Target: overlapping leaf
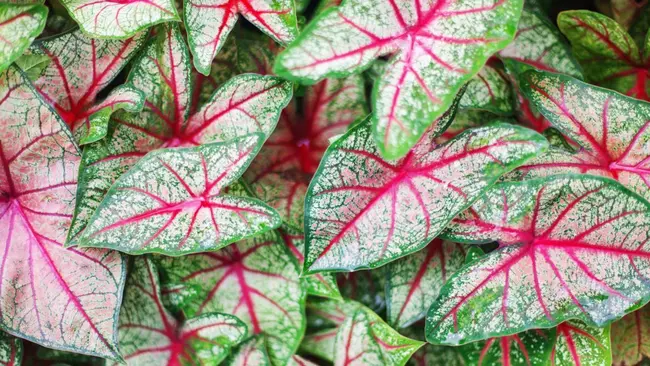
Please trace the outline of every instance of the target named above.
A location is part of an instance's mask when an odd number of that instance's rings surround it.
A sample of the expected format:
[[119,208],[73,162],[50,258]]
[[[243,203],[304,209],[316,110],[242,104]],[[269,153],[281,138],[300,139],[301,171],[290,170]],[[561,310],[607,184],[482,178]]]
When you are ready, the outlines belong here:
[[645,281],[650,267],[650,254],[646,245],[650,237],[650,204],[611,179],[588,176],[568,175],[495,185],[465,213],[449,225],[450,235],[455,240],[478,242],[498,240],[500,248],[462,268],[444,286],[438,299],[432,304],[427,317],[427,339],[433,343],[453,345],[520,332],[528,329],[551,327],[569,319],[578,319],[590,325],[603,326],[650,299],[650,289]]
[[518,334],[489,339],[484,341],[470,343],[460,347],[459,352],[465,360],[466,364],[479,366],[498,365],[508,366],[519,365],[549,365],[554,344],[554,337],[555,329],[552,330],[533,330]]
[[459,103],[459,108],[464,109],[476,109],[490,112],[501,115],[509,115],[513,113],[512,98],[513,98],[511,85],[505,75],[504,71],[492,64],[486,64],[478,73],[478,74],[467,83],[467,87],[464,94]]
[[211,313],[192,318],[180,323],[164,307],[162,303],[157,269],[147,257],[140,257],[135,260],[126,285],[124,301],[120,315],[119,336],[120,348],[127,365],[217,365],[226,358],[231,347],[243,340],[246,334],[246,327],[238,318],[227,314]]
[[134,112],[142,109],[144,95],[133,87],[123,86],[114,90],[103,100],[98,100],[98,95],[118,74],[142,46],[146,33],[140,33],[129,39],[123,40],[97,40],[86,37],[79,31],[73,31],[59,36],[38,42],[30,48],[27,57],[42,57],[37,68],[31,67],[27,73],[41,96],[53,107],[73,132],[78,142],[87,143],[97,141],[105,136],[109,117],[117,108]]
[[290,104],[283,112],[277,127],[244,177],[251,186],[255,194],[277,210],[288,224],[301,228],[303,224],[305,195],[311,178],[328,146],[331,137],[344,133],[351,122],[365,116],[365,95],[363,81],[360,76],[351,76],[344,79],[326,79],[306,90],[300,106],[295,103]]
[[259,149],[264,136],[260,133],[222,143],[211,143],[194,148],[174,149],[162,149],[148,154],[115,182],[90,220],[78,242],[79,246],[110,248],[131,254],[154,253],[177,255],[215,250],[246,237],[278,227],[281,223],[280,216],[260,200],[223,194],[222,190],[237,179],[246,169]]
[[[329,270],[350,270],[376,267],[422,248],[434,238],[454,216],[463,210],[499,177],[545,149],[546,143],[542,136],[521,127],[504,124],[497,124],[469,131],[440,146],[433,144],[435,135],[432,129],[405,158],[390,162],[383,161],[372,138],[370,124],[366,121],[356,126],[330,146],[310,186],[305,206],[306,253],[305,268],[311,272]],[[445,126],[449,122],[438,122]]]
[[48,347],[111,358],[118,358],[116,347],[116,327],[124,278],[125,264],[119,253],[103,250],[65,249],[63,245],[73,209],[79,158],[79,153],[65,125],[40,98],[17,68],[11,67],[0,75],[0,113],[2,120],[0,131],[0,239],[2,244],[0,274],[0,324],[5,331]]
[[338,7],[327,9],[314,20],[288,49],[279,55],[275,69],[280,76],[312,84],[326,77],[339,77],[360,71],[368,67],[378,57],[393,54],[380,80],[376,82],[373,91],[374,113],[372,133],[384,157],[392,159],[404,156],[433,122],[440,132],[445,129],[434,122],[447,110],[463,84],[476,74],[491,55],[506,46],[512,39],[522,6],[521,0],[482,1],[474,0],[450,1],[405,1],[383,0],[370,3],[360,0],[349,0]]
[[87,224],[91,216],[114,181],[148,152],[164,147],[191,146],[212,142],[225,141],[252,133],[261,132],[267,135],[274,129],[281,111],[289,101],[292,93],[291,84],[274,77],[246,74],[235,77],[220,87],[196,113],[188,117],[192,105],[191,70],[189,54],[177,26],[161,27],[155,38],[151,40],[129,75],[129,83],[146,94],[145,108],[139,113],[120,112],[113,117],[106,138],[85,148],[80,173],[80,186],[76,210],[70,237],[74,241]]
[[48,12],[48,8],[40,3],[23,5],[2,3],[0,6],[0,72],[5,70],[9,65],[25,51],[36,37],[41,33],[45,26]]
[[571,321],[560,324],[555,331],[556,336],[555,343],[552,354],[552,365],[590,365],[607,366],[612,365],[612,359],[610,337],[610,326],[602,328],[590,326],[578,321]]
[[281,43],[291,42],[298,33],[294,2],[290,0],[184,0],[184,14],[190,48],[193,55],[194,65],[199,72],[205,75],[209,74],[212,61],[223,45],[228,35],[235,25],[240,14],[246,19],[275,40]]
[[558,24],[560,28],[572,44],[574,53],[582,66],[588,81],[646,101],[650,101],[648,75],[649,49],[641,50],[627,32],[615,21],[604,15],[586,10],[564,11],[558,17]]
[[264,333],[267,338],[268,351],[273,364],[284,364],[295,352],[304,333],[305,327],[304,307],[305,291],[300,282],[297,265],[294,258],[275,233],[269,233],[233,244],[219,251],[177,258],[166,257],[159,260],[168,289],[167,293],[173,303],[182,310],[186,316],[192,317],[211,312],[220,312],[235,315],[247,325],[250,335]]
[[649,314],[650,308],[646,306],[638,310],[625,316],[611,325],[611,341],[613,360],[613,364],[617,366],[632,365],[638,364],[644,356],[650,358],[650,321]]
[[358,365],[404,365],[415,351],[425,343],[402,336],[385,323],[381,318],[369,309],[362,306],[353,315],[348,317],[340,326],[336,337],[334,364],[339,366]]
[[267,353],[263,335],[257,335],[241,343],[237,348],[233,349],[232,353],[224,363],[226,366],[270,366],[271,364],[269,357]]
[[450,276],[465,263],[466,249],[460,244],[434,239],[426,248],[390,264],[387,270],[387,313],[389,322],[399,328],[406,327],[423,318],[430,305],[438,296],[440,289]]
[[2,332],[0,335],[0,363],[7,366],[22,365],[23,353],[23,343],[21,339],[12,336],[6,333]]
[[129,38],[138,32],[158,23],[180,20],[173,0],[62,0],[61,2],[66,8],[72,17],[79,25],[84,32],[94,38]]
[[527,178],[570,172],[600,175],[614,178],[630,189],[650,200],[650,154],[648,150],[648,141],[650,137],[650,104],[623,96],[617,93],[583,83],[570,77],[541,72],[530,71],[524,77],[523,84],[529,98],[551,123],[571,140],[581,147],[576,153],[560,148],[553,148],[518,169],[518,173]]

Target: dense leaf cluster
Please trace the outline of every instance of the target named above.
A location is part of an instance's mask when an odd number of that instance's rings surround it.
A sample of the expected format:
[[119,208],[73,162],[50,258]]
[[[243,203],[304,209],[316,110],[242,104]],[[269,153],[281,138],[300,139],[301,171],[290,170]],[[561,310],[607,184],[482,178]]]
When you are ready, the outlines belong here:
[[591,10],[567,10],[559,1],[505,0],[142,0],[20,0],[0,4],[0,363],[8,365],[223,365],[636,365],[650,355],[650,233],[650,6],[631,0],[598,0]]

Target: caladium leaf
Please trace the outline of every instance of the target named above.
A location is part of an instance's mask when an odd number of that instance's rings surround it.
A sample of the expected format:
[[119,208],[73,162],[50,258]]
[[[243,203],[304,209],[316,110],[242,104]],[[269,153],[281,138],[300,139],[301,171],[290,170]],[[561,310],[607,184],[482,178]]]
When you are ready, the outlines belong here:
[[231,347],[244,339],[247,331],[246,326],[237,318],[229,314],[209,313],[180,323],[162,305],[158,273],[152,262],[146,257],[137,257],[127,280],[123,304],[120,315],[119,336],[119,345],[127,365],[217,365],[226,358]]
[[650,200],[650,158],[647,148],[647,141],[650,136],[650,106],[646,103],[600,88],[592,86],[566,76],[540,72],[529,71],[523,76],[522,85],[531,101],[558,130],[581,147],[575,154],[559,149],[551,149],[546,153],[519,168],[529,177],[550,175],[564,172],[576,172],[602,175],[614,178],[632,190]]
[[434,239],[426,248],[413,254],[391,263],[387,270],[387,313],[389,323],[398,328],[404,328],[425,317],[427,311],[430,305],[438,296],[440,289],[450,276],[465,263],[466,250],[463,245],[438,239]]
[[293,355],[289,361],[287,365],[290,366],[316,366],[318,365],[297,355]]
[[218,249],[241,239],[278,227],[281,223],[280,216],[260,200],[223,194],[222,190],[237,179],[246,169],[259,149],[264,137],[261,133],[225,142],[208,144],[193,148],[157,150],[148,154],[115,182],[89,222],[78,242],[78,246],[109,248],[131,254],[158,253],[169,255],[181,255]]
[[57,112],[73,132],[77,140],[83,143],[95,142],[106,135],[106,126],[111,113],[118,109],[122,109],[134,112],[142,109],[144,94],[132,87],[124,86],[115,90],[101,102],[96,99],[98,95],[118,74],[127,63],[138,51],[144,42],[146,34],[142,32],[127,40],[100,40],[88,38],[78,30],[38,42],[29,49],[27,57],[42,57],[39,68],[33,68],[27,73],[40,94]]
[[5,4],[0,4],[0,41],[0,72],[4,70],[27,49],[32,42],[44,29],[48,13],[48,9],[45,5],[39,4],[28,4],[24,5],[3,3]]
[[188,40],[196,69],[202,74],[209,75],[211,62],[219,51],[237,21],[240,14],[247,20],[278,42],[283,43],[291,42],[298,33],[297,23],[293,0],[236,0],[232,1],[216,0],[184,0],[184,13],[185,23],[188,34]]
[[[304,279],[308,295],[330,298],[337,299],[341,299],[341,297],[336,280],[333,274],[321,273],[304,277]],[[299,230],[287,227],[278,230],[285,244],[290,250],[297,260],[300,265],[302,265],[304,258],[303,249],[304,251],[304,234]]]
[[[450,220],[469,205],[503,174],[544,150],[547,142],[541,135],[521,127],[504,124],[497,124],[468,131],[438,147],[433,142],[434,134],[430,131],[405,158],[391,162],[383,161],[371,135],[370,124],[366,121],[357,125],[330,146],[309,188],[305,205],[306,254],[305,269],[309,272],[329,270],[344,271],[377,267],[422,248],[438,235]],[[423,220],[412,220],[420,216]]]
[[638,16],[642,9],[647,5],[648,1],[646,0],[598,0],[595,2],[598,10],[603,13],[611,17],[625,29],[629,28]]
[[358,72],[368,67],[378,57],[393,54],[381,78],[374,84],[373,95],[374,111],[372,132],[384,157],[391,159],[402,157],[416,143],[427,128],[450,107],[461,86],[478,72],[492,54],[506,46],[513,38],[517,21],[521,12],[522,2],[518,0],[481,1],[476,0],[425,2],[400,2],[384,0],[370,4],[362,0],[348,0],[338,7],[329,9],[320,14],[288,48],[279,55],[275,67],[276,73],[291,80],[314,83],[326,77],[339,77]]
[[491,64],[486,64],[478,73],[478,74],[467,83],[467,87],[459,104],[459,108],[464,109],[477,109],[486,111],[501,115],[509,115],[513,113],[512,99],[513,99],[511,86],[503,71]]
[[613,364],[617,366],[634,365],[638,364],[644,357],[650,357],[650,307],[646,306],[636,311],[625,316],[611,325],[611,341],[613,360]]
[[552,355],[552,365],[595,365],[607,366],[612,365],[612,358],[610,340],[610,326],[602,328],[589,326],[579,321],[572,321],[559,324],[555,331],[556,337]]
[[334,365],[340,366],[357,365],[404,365],[415,351],[425,343],[402,336],[388,325],[377,315],[369,309],[361,306],[353,315],[347,318],[339,328],[336,338]]
[[23,343],[21,339],[12,336],[4,332],[0,332],[0,364],[7,366],[15,366],[22,365],[23,353]]
[[292,85],[275,77],[246,74],[235,77],[220,87],[199,111],[188,118],[191,102],[191,69],[189,53],[177,26],[161,27],[155,38],[151,40],[130,73],[128,83],[143,91],[147,97],[143,111],[139,113],[120,112],[113,117],[106,138],[88,146],[84,150],[79,180],[78,202],[69,238],[70,243],[74,243],[108,190],[116,179],[148,152],[164,147],[192,146],[213,142],[225,141],[252,133],[261,132],[268,136],[276,125],[281,111],[288,103],[292,94]]
[[332,362],[334,361],[335,345],[338,328],[330,328],[327,329],[308,334],[304,338],[300,346],[300,351],[320,358],[327,361]]
[[267,352],[263,335],[259,335],[252,337],[240,344],[237,348],[233,349],[232,353],[224,363],[226,366],[270,366],[271,362]]
[[407,365],[414,366],[445,365],[448,366],[466,366],[464,361],[459,352],[457,347],[438,346],[432,345],[427,343],[415,352],[409,361]]
[[290,104],[283,112],[277,127],[264,146],[260,153],[244,176],[256,195],[277,210],[288,225],[303,228],[305,194],[312,176],[316,170],[323,154],[329,145],[329,139],[346,131],[351,122],[366,115],[365,106],[365,94],[363,80],[360,76],[351,76],[344,79],[327,79],[306,89],[300,106],[295,103]]
[[248,326],[249,334],[266,334],[268,351],[274,365],[284,364],[295,352],[305,331],[305,320],[304,311],[305,291],[300,282],[297,264],[292,255],[275,233],[270,232],[260,236],[233,244],[219,251],[177,258],[167,257],[161,258],[160,265],[165,274],[166,284],[169,288],[168,295],[173,303],[183,310],[185,315],[191,317],[210,312],[221,312],[231,314],[239,318]]
[[558,17],[558,24],[560,28],[570,41],[575,55],[584,69],[587,80],[591,82],[643,100],[650,100],[648,85],[647,55],[643,54],[629,34],[617,23],[605,15],[584,10],[562,12]]
[[119,358],[116,348],[117,322],[126,265],[119,253],[105,250],[65,249],[63,245],[73,209],[79,158],[79,153],[64,123],[39,97],[17,68],[10,66],[0,77],[0,113],[2,120],[0,131],[0,239],[3,244],[0,271],[3,275],[0,284],[0,327],[9,333],[49,347],[108,358]]
[[[433,343],[453,345],[520,332],[531,328],[550,327],[569,319],[577,319],[596,326],[604,326],[650,299],[650,290],[644,280],[648,266],[648,252],[644,245],[650,229],[650,204],[611,179],[590,176],[568,175],[517,182],[500,183],[489,190],[463,215],[447,227],[453,240],[481,242],[488,240],[498,240],[500,248],[465,266],[454,275],[442,289],[440,297],[432,304],[427,317],[427,340]],[[610,273],[618,273],[615,280]]]
[[94,38],[128,38],[140,31],[159,23],[180,20],[173,0],[122,0],[118,1],[110,0],[62,0],[61,2],[69,12],[71,16],[85,33]]
[[550,330],[533,330],[513,335],[495,338],[491,338],[484,341],[470,343],[459,348],[459,352],[463,357],[468,365],[486,366],[491,365],[501,365],[506,366],[523,365],[549,365],[554,344],[554,337],[555,329]]

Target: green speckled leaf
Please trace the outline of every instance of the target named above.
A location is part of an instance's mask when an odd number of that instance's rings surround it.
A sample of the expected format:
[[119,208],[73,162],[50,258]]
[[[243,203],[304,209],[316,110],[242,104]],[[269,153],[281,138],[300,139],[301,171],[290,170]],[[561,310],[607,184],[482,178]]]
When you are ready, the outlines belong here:
[[307,194],[305,223],[306,245],[305,269],[310,272],[331,270],[344,271],[377,267],[423,248],[439,233],[450,220],[468,206],[502,175],[546,149],[547,142],[542,136],[521,127],[505,124],[495,124],[470,130],[439,146],[433,143],[436,134],[428,133],[404,159],[388,162],[383,160],[372,137],[370,123],[366,121],[355,126],[329,147],[312,181]]
[[486,341],[475,342],[464,345],[459,348],[459,352],[463,357],[467,365],[486,366],[497,365],[508,366],[551,365],[550,361],[554,343],[554,337],[555,329],[550,330],[532,330],[525,332],[508,336],[487,339]]
[[282,43],[291,42],[298,34],[297,23],[293,0],[184,0],[184,11],[185,25],[188,32],[188,40],[196,69],[203,74],[209,74],[212,61],[223,45],[228,35],[236,24],[240,14],[246,19],[275,40]]
[[48,10],[46,6],[39,4],[20,5],[3,3],[0,7],[0,72],[4,70],[25,51],[36,37],[41,33],[45,26]]
[[444,286],[438,299],[431,305],[426,323],[427,340],[433,343],[453,345],[516,333],[529,329],[551,327],[570,319],[578,319],[592,326],[605,326],[650,299],[650,288],[645,280],[650,270],[650,253],[645,246],[650,238],[650,204],[611,179],[582,175],[568,175],[496,184],[464,214],[448,226],[448,236],[455,240],[474,242],[499,241],[499,248],[462,268]]
[[476,109],[490,112],[501,115],[509,115],[513,113],[513,108],[512,104],[513,98],[511,85],[502,71],[488,63],[468,82],[467,87],[459,104],[459,108],[464,109]]
[[460,244],[434,239],[427,247],[413,254],[398,260],[390,264],[387,269],[387,315],[389,323],[398,328],[404,328],[425,317],[427,311],[430,305],[438,296],[440,289],[451,275],[464,264],[466,253],[464,246]]
[[571,366],[575,365],[590,366],[608,366],[612,365],[612,358],[610,338],[610,326],[600,328],[586,325],[579,321],[571,321],[560,324],[555,330],[556,338],[552,356],[552,366]]
[[340,326],[337,333],[334,360],[334,366],[340,366],[357,365],[362,366],[405,365],[414,352],[425,343],[410,339],[401,335],[385,323],[382,319],[369,309],[362,306],[352,315],[347,318]]
[[268,355],[266,348],[264,337],[263,335],[258,335],[248,339],[232,350],[232,353],[224,363],[227,366],[271,366],[271,362]]
[[126,286],[123,305],[120,314],[119,335],[119,346],[127,365],[170,365],[187,366],[192,365],[217,366],[225,359],[232,346],[242,341],[247,333],[246,326],[237,318],[229,314],[209,313],[180,322],[175,319],[170,312],[165,309],[161,299],[160,287],[158,273],[152,262],[146,257],[135,258]]
[[23,359],[23,341],[19,338],[13,336],[3,332],[0,332],[0,364],[7,366],[17,366],[22,365]]
[[220,312],[235,315],[247,325],[250,335],[264,333],[267,338],[267,346],[270,357],[274,365],[282,365],[295,353],[304,334],[305,328],[304,306],[306,291],[301,285],[296,261],[279,237],[273,231],[262,235],[233,244],[219,251],[176,258],[162,257],[159,262],[167,290],[166,294],[174,304],[190,317],[211,312]]
[[312,84],[327,77],[341,77],[364,70],[378,57],[392,55],[382,77],[374,84],[373,97],[374,108],[372,133],[383,156],[389,159],[402,157],[415,145],[427,128],[449,108],[462,85],[478,72],[492,54],[506,46],[514,36],[516,23],[520,15],[522,2],[518,0],[403,1],[385,0],[370,2],[359,0],[347,0],[341,6],[324,10],[307,26],[305,30],[277,59],[275,69],[279,76]]
[[318,331],[305,335],[300,346],[300,351],[317,357],[326,361],[333,362],[334,358],[336,339],[338,328],[331,328]]
[[131,254],[158,253],[169,255],[181,255],[218,249],[238,240],[278,227],[281,222],[279,216],[269,207],[259,200],[228,195],[221,192],[227,186],[238,179],[248,166],[259,149],[264,137],[260,133],[222,143],[207,144],[195,148],[173,149],[162,149],[148,154],[114,183],[92,217],[78,242],[78,246],[109,248]]

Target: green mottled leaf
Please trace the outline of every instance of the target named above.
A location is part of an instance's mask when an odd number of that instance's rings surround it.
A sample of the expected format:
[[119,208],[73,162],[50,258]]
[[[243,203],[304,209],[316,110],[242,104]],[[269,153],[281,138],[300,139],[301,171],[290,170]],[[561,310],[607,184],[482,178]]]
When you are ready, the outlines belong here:
[[224,363],[224,365],[231,366],[270,366],[271,362],[267,352],[263,335],[258,335],[248,339],[235,348],[233,350],[231,354]]
[[552,365],[563,366],[583,365],[586,366],[607,366],[612,365],[612,357],[610,339],[610,326],[600,328],[586,325],[579,321],[570,321],[561,324],[555,329],[556,337],[555,344],[552,355]]
[[521,127],[504,124],[497,124],[468,131],[437,147],[433,142],[436,135],[430,131],[404,159],[388,162],[382,159],[372,137],[370,123],[366,121],[357,125],[330,146],[309,188],[305,205],[306,256],[304,268],[310,272],[330,270],[343,271],[377,267],[423,248],[442,230],[451,219],[467,207],[503,174],[546,149],[547,142],[542,136]]
[[353,121],[366,115],[364,86],[362,78],[358,76],[351,76],[345,79],[326,79],[313,86],[307,87],[301,100],[297,100],[284,109],[276,128],[244,176],[256,195],[278,211],[286,223],[299,228],[303,228],[305,194],[312,176],[315,172],[332,136],[344,133]]
[[644,307],[625,316],[611,325],[611,341],[613,361],[613,365],[619,366],[632,365],[636,365],[645,357],[650,357],[650,307],[644,305]]
[[460,244],[434,239],[426,248],[406,257],[400,259],[390,264],[387,270],[387,315],[389,323],[398,328],[404,328],[424,318],[429,307],[438,296],[440,289],[451,275],[465,263],[466,249]]
[[300,346],[300,351],[317,357],[330,362],[334,362],[335,345],[338,329],[337,327],[318,331],[305,335]]
[[219,88],[196,113],[189,115],[192,108],[192,93],[190,56],[178,26],[166,26],[160,28],[156,35],[148,44],[129,75],[128,84],[144,92],[146,97],[144,109],[138,113],[118,112],[111,120],[106,138],[87,146],[84,150],[79,179],[78,201],[68,243],[75,242],[110,187],[118,178],[148,152],[165,147],[184,147],[225,141],[252,133],[261,132],[268,136],[275,127],[281,111],[291,99],[292,85],[275,77],[246,74],[234,77]]
[[270,232],[260,236],[233,244],[219,251],[176,258],[168,257],[160,257],[160,265],[171,302],[181,309],[186,316],[192,317],[211,312],[220,312],[234,315],[243,321],[249,329],[249,335],[264,333],[267,338],[268,352],[274,365],[284,364],[296,352],[305,330],[304,304],[306,293],[301,284],[295,259],[276,234]]
[[402,336],[385,323],[382,319],[369,309],[361,306],[355,313],[344,321],[339,328],[337,333],[334,360],[334,365],[363,365],[367,366],[376,365],[404,365],[415,351],[425,343]]
[[215,0],[184,0],[184,13],[185,23],[188,33],[188,40],[196,69],[203,74],[208,75],[210,71],[210,65],[237,21],[240,14],[246,19],[275,40],[281,43],[291,42],[298,33],[294,2],[290,0],[237,0],[233,1]]
[[615,21],[604,15],[586,10],[564,11],[558,17],[558,24],[560,28],[572,44],[574,53],[584,70],[587,81],[597,84],[646,101],[650,100],[648,80],[647,59],[627,32]]
[[513,100],[512,89],[508,80],[501,70],[487,63],[467,84],[467,88],[459,104],[459,108],[464,109],[476,109],[490,112],[501,115],[509,115],[513,113],[512,98]]
[[218,249],[236,241],[278,227],[281,222],[279,216],[269,207],[259,200],[234,196],[220,193],[223,189],[238,178],[246,169],[259,149],[264,136],[256,134],[222,143],[207,144],[194,148],[157,150],[148,154],[114,183],[92,217],[78,242],[78,246],[109,248],[131,254],[158,253],[169,255],[181,255]]
[[467,365],[485,366],[492,365],[515,366],[540,365],[550,365],[551,355],[555,341],[554,343],[555,329],[550,330],[532,330],[518,334],[495,338],[490,338],[485,341],[473,342],[460,347],[459,352],[463,357]]
[[427,317],[427,340],[433,343],[454,345],[511,334],[534,328],[549,328],[570,319],[580,320],[592,326],[604,326],[649,300],[650,289],[644,280],[650,267],[648,249],[643,247],[650,236],[650,204],[611,179],[590,176],[568,175],[517,182],[501,183],[491,188],[462,215],[448,226],[448,237],[454,240],[474,242],[499,241],[499,248],[462,268],[444,286],[438,299],[432,304]]
[[36,37],[44,30],[48,9],[45,5],[37,4],[22,5],[5,3],[0,5],[0,38],[2,41],[0,44],[0,72],[4,70],[25,51]]
[[215,366],[225,359],[231,347],[242,341],[246,334],[246,326],[238,319],[232,315],[216,313],[208,313],[179,322],[162,305],[158,273],[152,262],[146,257],[135,258],[127,283],[120,316],[119,333],[119,346],[127,365],[196,365]]
[[94,38],[128,38],[140,31],[159,23],[176,21],[180,20],[176,10],[175,2],[171,0],[62,0],[61,2],[69,12],[71,17],[78,23],[83,32]]
[[435,122],[451,105],[462,85],[478,72],[492,54],[506,46],[514,36],[516,23],[521,12],[522,2],[518,0],[481,1],[477,0],[426,2],[383,0],[370,3],[362,0],[348,0],[340,6],[323,11],[287,49],[279,55],[275,67],[277,74],[287,78],[312,84],[327,77],[341,77],[364,70],[378,57],[393,54],[382,76],[374,85],[373,94],[374,111],[372,133],[383,156],[389,159],[402,157],[415,145],[427,128],[433,123],[439,134],[445,129]]
[[571,140],[579,145],[580,149],[576,153],[560,148],[552,148],[546,153],[528,162],[517,170],[526,178],[566,173],[586,173],[614,178],[630,189],[650,200],[650,162],[648,148],[650,137],[650,105],[646,103],[600,88],[592,86],[566,76],[540,72],[529,71],[525,74],[522,86],[533,104],[553,125]]
[[54,108],[72,131],[77,141],[83,144],[100,140],[105,136],[109,117],[117,110],[126,110],[132,112],[142,111],[144,95],[136,87],[125,85],[115,89],[102,100],[98,100],[98,96],[114,79],[143,45],[146,34],[140,33],[126,40],[99,40],[88,38],[78,30],[36,42],[21,59],[18,64],[25,68],[36,89],[46,102]]
[[23,341],[19,338],[13,336],[3,332],[0,332],[0,363],[7,366],[22,365],[23,359]]

